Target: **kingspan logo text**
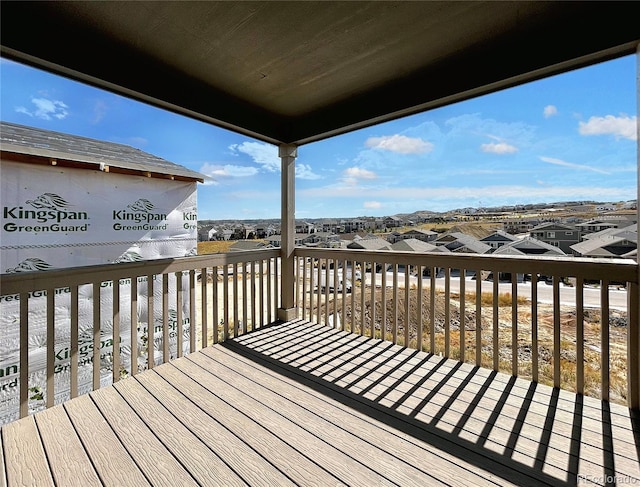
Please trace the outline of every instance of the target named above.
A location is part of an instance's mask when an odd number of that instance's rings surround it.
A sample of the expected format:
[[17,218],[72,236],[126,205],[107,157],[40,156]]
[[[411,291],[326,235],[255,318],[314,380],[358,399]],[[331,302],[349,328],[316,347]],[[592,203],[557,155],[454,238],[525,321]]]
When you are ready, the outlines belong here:
[[[114,222],[113,227],[116,230],[165,230],[167,225],[166,223],[162,225],[149,225],[153,222],[161,222],[167,219],[167,215],[163,213],[152,213],[154,206],[149,200],[142,198],[127,206],[127,209],[119,210],[113,210],[113,218]],[[135,226],[121,224],[122,221],[133,222],[140,225]]]
[[81,220],[88,219],[88,215],[87,212],[78,212],[62,210],[38,210],[26,209],[21,206],[16,207],[4,207],[3,212],[4,219],[24,220],[29,219],[35,220],[40,223],[53,222],[59,223],[65,220]]
[[138,223],[149,223],[155,221],[161,221],[167,218],[167,214],[155,213],[137,213],[129,212],[125,210],[113,210],[113,219],[120,221],[132,221]]
[[[75,226],[63,226],[59,224],[69,220],[89,220],[88,212],[82,211],[72,211],[68,202],[60,196],[54,193],[44,193],[35,199],[26,201],[26,205],[30,205],[32,209],[25,206],[3,207],[2,215],[5,222],[3,229],[9,232],[47,232],[70,231],[86,231],[88,224],[80,222]],[[36,223],[45,225],[33,225]]]

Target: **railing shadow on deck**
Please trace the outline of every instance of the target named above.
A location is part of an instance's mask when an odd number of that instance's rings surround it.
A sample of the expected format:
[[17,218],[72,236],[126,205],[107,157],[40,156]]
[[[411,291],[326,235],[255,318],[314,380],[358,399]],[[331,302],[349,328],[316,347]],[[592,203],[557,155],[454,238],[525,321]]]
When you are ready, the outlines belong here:
[[[532,485],[548,484],[572,486],[586,480],[578,474],[583,440],[583,423],[585,419],[598,421],[601,426],[601,444],[595,446],[602,450],[603,483],[610,485],[609,479],[616,479],[613,445],[612,418],[608,401],[598,401],[601,407],[601,417],[585,416],[585,396],[573,393],[569,446],[564,479],[544,472],[561,390],[530,382],[523,397],[513,425],[507,429],[508,437],[502,454],[488,448],[489,436],[494,428],[502,428],[501,415],[518,379],[512,376],[497,382],[498,373],[490,370],[484,378],[479,372],[485,369],[469,364],[470,370],[462,371],[462,363],[424,352],[419,352],[368,337],[361,337],[345,332],[340,332],[339,339],[332,343],[332,350],[338,350],[345,340],[361,339],[359,353],[347,358],[339,365],[333,365],[318,375],[319,369],[329,366],[336,358],[328,349],[323,333],[331,328],[322,325],[312,331],[302,328],[286,336],[284,343],[282,333],[275,328],[273,334],[269,335],[269,329],[284,323],[276,322],[263,329],[259,335],[249,334],[220,344],[247,359],[269,369],[388,426],[484,470],[493,466],[502,466],[490,472],[518,485],[528,478]],[[541,437],[532,456],[533,466],[513,458],[536,393],[541,388],[549,389],[550,395],[545,411],[537,413],[545,416]],[[461,437],[461,432],[490,388],[502,390],[476,442]],[[481,384],[450,432],[436,426],[464,390],[474,379],[480,380]],[[418,414],[437,394],[455,376],[459,379],[461,373],[463,378],[429,422],[419,419]],[[362,366],[358,359],[375,349],[378,356],[395,348],[392,355],[379,362],[356,379],[342,386],[337,384]],[[438,373],[442,374],[445,364],[451,365],[447,371],[412,410],[404,412],[399,410],[401,404]],[[389,406],[382,403],[396,388],[428,362],[431,368],[398,399]],[[310,369],[304,370],[305,366],[319,360],[314,358],[295,362],[299,351],[295,341],[304,336],[306,353],[322,352],[324,358]],[[636,411],[629,411],[635,446],[636,461],[640,460],[640,414]],[[397,359],[403,351],[405,356],[393,366],[358,392],[349,389],[379,372],[380,368]],[[383,382],[402,369],[404,373],[385,386]],[[373,399],[364,397],[375,389],[378,395]],[[374,364],[370,355],[366,357],[367,366]],[[330,375],[340,369],[344,372],[334,377]]]

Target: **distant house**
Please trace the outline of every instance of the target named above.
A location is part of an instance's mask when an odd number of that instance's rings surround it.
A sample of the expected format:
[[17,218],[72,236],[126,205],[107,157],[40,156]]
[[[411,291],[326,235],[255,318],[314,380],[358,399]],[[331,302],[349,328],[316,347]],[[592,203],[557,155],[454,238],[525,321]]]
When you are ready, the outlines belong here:
[[435,240],[434,244],[439,246],[442,245],[452,252],[463,253],[471,253],[482,254],[489,253],[492,247],[480,241],[474,237],[460,232],[452,232],[444,235]]
[[387,241],[383,239],[378,237],[372,238],[363,238],[355,239],[350,243],[348,243],[346,247],[349,249],[374,250],[391,250],[391,244]]
[[575,226],[581,230],[581,236],[584,240],[586,234],[599,232],[605,230],[615,228],[621,228],[626,227],[636,222],[636,219],[631,217],[628,218],[623,216],[617,217],[608,217],[607,216],[597,219],[593,219],[588,221],[576,224]]
[[304,221],[299,221],[297,222],[296,223],[296,233],[303,234],[309,234],[315,232],[315,225],[312,223]]
[[560,223],[548,222],[533,228],[530,232],[531,237],[559,248],[566,254],[570,255],[573,253],[571,246],[581,241],[581,233],[578,228]]
[[448,253],[451,251],[444,246],[438,246],[413,238],[407,239],[402,239],[391,245],[390,249],[394,251],[401,251],[424,252],[441,252]]
[[536,239],[532,237],[525,237],[508,243],[495,250],[492,254],[499,255],[553,255],[562,256],[566,254],[558,247]]
[[493,233],[479,240],[490,246],[494,250],[507,244],[518,240],[518,238],[513,235],[508,233],[501,230],[498,230]]
[[571,247],[575,255],[585,257],[622,257],[631,256],[635,258],[633,254],[637,249],[637,223],[624,228],[611,228],[587,235],[583,241],[573,245]]
[[424,242],[432,242],[436,240],[439,234],[433,231],[428,230],[416,229],[411,229],[397,236],[396,241],[406,239],[415,239],[420,240]]
[[398,217],[394,216],[391,216],[384,218],[383,222],[386,228],[395,228],[400,227],[404,225],[404,222]]
[[516,235],[525,233],[529,233],[534,227],[540,223],[539,220],[521,219],[515,219],[511,220],[507,220],[503,221],[503,230],[509,234]]

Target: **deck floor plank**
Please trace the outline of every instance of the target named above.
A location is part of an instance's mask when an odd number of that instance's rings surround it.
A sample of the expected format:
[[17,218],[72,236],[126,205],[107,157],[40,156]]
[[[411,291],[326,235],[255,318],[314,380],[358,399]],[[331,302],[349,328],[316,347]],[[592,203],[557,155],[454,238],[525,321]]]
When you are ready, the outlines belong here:
[[[250,448],[244,436],[235,434],[229,424],[235,421],[234,413],[243,407],[225,409],[212,394],[202,395],[199,386],[189,377],[178,371],[173,363],[154,368],[154,374],[148,374],[140,378],[140,384],[170,409],[181,414],[193,434],[202,441],[243,481],[251,485],[259,485],[263,478],[269,478],[281,485],[293,485],[290,480],[261,455]],[[251,428],[243,425],[240,432],[252,434]],[[276,443],[268,442],[273,449]],[[171,377],[172,381],[167,381],[167,377]],[[172,390],[166,387],[170,383]]]
[[[383,459],[381,453],[369,454],[370,463],[384,467],[385,463],[399,460],[413,466],[418,471],[415,478],[400,485],[434,484],[441,482],[466,479],[469,485],[506,485],[502,479],[491,481],[491,472],[484,472],[484,476],[476,472],[468,471],[455,465],[440,463],[444,457],[451,462],[454,458],[443,452],[439,452],[399,433],[388,429],[381,423],[358,412],[335,403],[325,396],[321,396],[280,376],[273,376],[260,369],[256,364],[243,361],[241,357],[234,356],[229,350],[221,347],[214,349],[207,349],[203,354],[215,361],[219,361],[219,365],[233,363],[234,376],[232,381],[240,387],[258,383],[261,398],[270,393],[279,396],[273,398],[276,404],[286,400],[295,401],[297,408],[288,408],[295,417],[303,421],[306,416],[304,410],[321,411],[322,416],[317,428],[321,428],[331,435],[335,434],[333,426],[340,425],[340,429],[347,433],[350,442],[359,439],[367,445],[371,452],[381,450],[387,458]],[[195,358],[205,367],[212,367],[200,357]],[[318,418],[312,422],[318,423]]]
[[[190,416],[184,413],[183,405],[187,402],[183,397],[177,397],[180,402],[177,406],[169,400],[171,389],[162,397],[156,397],[142,384],[142,380],[159,380],[154,369],[137,376],[135,381],[120,381],[115,386],[129,404],[131,408],[137,411],[145,422],[156,434],[160,440],[191,473],[198,482],[204,485],[212,482],[232,486],[246,485],[237,473],[217,454],[219,443],[209,444],[189,429]],[[209,418],[209,427],[216,431],[216,423]],[[241,453],[235,452],[236,456]]]
[[35,417],[47,457],[56,485],[60,486],[81,485],[89,487],[102,485],[99,478],[76,433],[62,405],[58,405],[44,411]]
[[296,419],[289,410],[278,410],[267,404],[261,403],[253,397],[253,391],[242,391],[232,386],[211,374],[207,374],[206,370],[196,364],[189,356],[186,361],[176,362],[176,366],[188,375],[197,376],[200,384],[208,390],[225,398],[225,400],[238,405],[246,416],[259,423],[299,452],[309,459],[315,459],[329,471],[348,484],[362,483],[366,485],[383,485],[389,481],[380,474],[364,465],[358,461],[360,452],[354,451],[348,454],[338,448],[325,438],[316,435],[301,425],[296,424]]
[[2,436],[3,449],[5,453],[6,475],[8,485],[41,487],[54,484],[34,417],[30,416],[20,421],[16,421],[3,426],[0,432]]
[[[191,384],[187,383],[196,380],[183,372],[181,364],[187,360],[172,362],[175,368],[164,367],[155,369],[161,376],[169,381],[180,391],[184,394],[188,394],[194,402],[193,408],[202,410],[200,414],[216,415],[224,423],[224,427],[244,442],[251,449],[249,453],[244,452],[239,458],[246,468],[257,462],[250,457],[253,452],[263,458],[268,458],[271,468],[285,473],[290,479],[280,479],[281,485],[292,481],[299,485],[342,485],[339,479],[303,455],[280,438],[269,431],[268,426],[257,423],[245,414],[243,405],[227,402],[212,394],[200,383]],[[264,471],[265,467],[259,464],[253,470],[259,473]],[[197,410],[188,412],[192,416],[198,416]],[[201,431],[200,434],[206,436],[208,431]]]
[[[83,395],[62,404],[66,411],[77,433],[103,484],[108,486],[119,487],[126,485],[137,485],[141,486],[152,485],[138,467],[136,463],[120,441],[94,403],[89,395]],[[72,471],[69,465],[64,466],[68,468]]]
[[152,484],[157,485],[175,485],[194,486],[198,484],[176,458],[182,450],[181,445],[172,444],[169,450],[159,437],[165,429],[159,429],[157,424],[149,424],[144,422],[139,415],[148,415],[162,417],[162,407],[136,393],[129,393],[129,403],[118,393],[122,387],[126,388],[137,382],[135,380],[116,383],[115,387],[97,390],[91,393],[92,399],[115,433],[136,463]]
[[614,478],[619,484],[640,484],[640,422],[627,408],[474,366],[301,320],[277,323],[184,357],[0,428],[0,485],[111,485],[116,486],[163,485],[400,485],[503,486],[511,485],[552,486],[603,485]]

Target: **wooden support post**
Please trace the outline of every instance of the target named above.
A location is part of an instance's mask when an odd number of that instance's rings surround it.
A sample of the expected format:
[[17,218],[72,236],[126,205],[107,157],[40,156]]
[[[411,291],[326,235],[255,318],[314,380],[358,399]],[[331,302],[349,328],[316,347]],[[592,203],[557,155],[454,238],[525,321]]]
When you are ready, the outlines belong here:
[[288,321],[297,318],[297,309],[295,305],[295,265],[294,260],[295,238],[295,159],[297,155],[297,145],[280,145],[279,150],[279,156],[281,160],[281,226],[282,230],[281,251],[281,307],[278,311],[278,319]]

